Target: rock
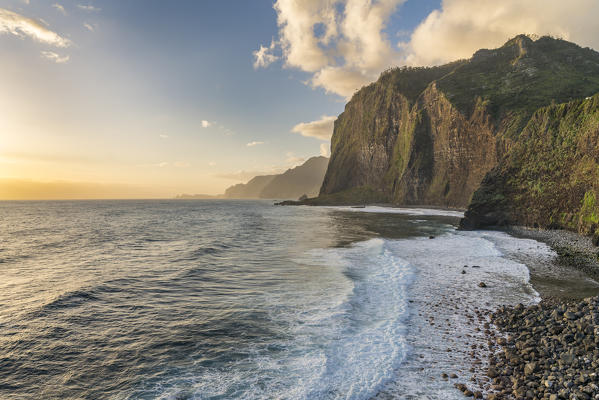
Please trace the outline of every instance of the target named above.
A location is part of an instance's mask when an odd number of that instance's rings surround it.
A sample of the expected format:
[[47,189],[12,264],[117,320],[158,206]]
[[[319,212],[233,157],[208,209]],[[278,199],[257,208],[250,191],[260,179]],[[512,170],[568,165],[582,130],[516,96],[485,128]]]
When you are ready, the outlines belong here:
[[570,311],[566,311],[564,314],[564,318],[569,320],[573,320],[577,319],[576,315],[572,312]]
[[[486,375],[492,379],[488,388],[501,396],[483,394],[492,399],[506,398],[546,400],[599,399],[599,375],[595,371],[599,370],[599,296],[582,301],[564,303],[544,302],[531,306],[501,307],[491,315],[491,326],[495,326],[499,331],[490,345],[501,345],[501,351],[490,351],[489,356],[489,365]],[[484,331],[488,335],[491,329]]]
[[466,272],[467,271],[463,270],[462,269],[461,274],[466,274]]
[[482,288],[486,288],[488,286],[483,282],[481,282],[477,285]]
[[574,354],[570,353],[563,353],[560,358],[560,361],[565,364],[572,364],[576,358]]
[[524,374],[527,375],[531,375],[535,372],[536,366],[536,364],[531,362],[532,363],[529,363],[525,364],[524,370]]

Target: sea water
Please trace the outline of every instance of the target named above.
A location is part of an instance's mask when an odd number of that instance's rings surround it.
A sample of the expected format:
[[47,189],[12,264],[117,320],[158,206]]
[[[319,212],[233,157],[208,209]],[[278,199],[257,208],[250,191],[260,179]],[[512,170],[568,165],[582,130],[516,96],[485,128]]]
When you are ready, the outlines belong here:
[[440,377],[442,373],[456,372],[475,386],[484,384],[479,374],[470,370],[474,356],[479,362],[477,369],[484,369],[484,356],[471,350],[473,345],[482,352],[486,338],[474,313],[503,304],[530,303],[539,299],[530,284],[527,267],[518,260],[518,253],[551,257],[551,250],[542,244],[496,232],[462,232],[455,230],[462,213],[444,210],[329,207],[276,207],[267,201],[147,201],[0,202],[0,399],[58,398],[65,399],[282,399],[461,398],[452,381]]

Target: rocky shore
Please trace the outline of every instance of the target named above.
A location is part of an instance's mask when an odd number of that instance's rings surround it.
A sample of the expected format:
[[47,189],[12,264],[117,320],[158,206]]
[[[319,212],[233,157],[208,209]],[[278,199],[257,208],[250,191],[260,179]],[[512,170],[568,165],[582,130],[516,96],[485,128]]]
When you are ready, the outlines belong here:
[[[528,306],[520,305],[513,307],[503,306],[487,315],[484,330],[487,336],[488,368],[480,372],[485,378],[484,392],[478,392],[463,382],[454,385],[468,397],[492,399],[517,399],[582,400],[599,399],[599,296],[580,299],[581,295],[571,288],[556,296],[545,294],[539,304]],[[576,269],[595,279],[599,276],[597,249],[588,239],[569,232],[535,230],[524,228],[511,228],[510,234],[542,241],[550,245],[557,254],[555,262],[563,267]],[[532,268],[531,277],[536,272]]]
[[506,229],[506,232],[516,237],[533,239],[547,244],[557,253],[558,257],[556,261],[562,266],[579,270],[595,280],[599,280],[599,248],[593,242],[591,237],[580,235],[574,232],[563,230],[548,230],[514,226]]
[[486,374],[489,379],[485,395],[470,390],[466,384],[455,384],[468,397],[483,397],[490,400],[505,399],[543,399],[556,400],[561,399],[580,400],[599,399],[599,296],[574,302],[555,302],[544,301],[539,304],[531,306],[502,307],[490,315],[490,321],[496,329],[487,322],[486,326],[489,339],[489,365]]

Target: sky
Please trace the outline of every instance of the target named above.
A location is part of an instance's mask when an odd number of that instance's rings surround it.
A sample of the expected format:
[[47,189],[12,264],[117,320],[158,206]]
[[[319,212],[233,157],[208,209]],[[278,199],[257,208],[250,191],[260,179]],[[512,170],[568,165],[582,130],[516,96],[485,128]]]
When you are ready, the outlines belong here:
[[256,175],[281,172],[313,156],[328,155],[334,120],[357,89],[375,80],[382,71],[395,66],[435,65],[470,56],[478,49],[496,47],[520,33],[555,35],[595,49],[599,48],[599,3],[595,0],[501,0],[237,0],[0,0],[0,77],[0,199],[85,198],[169,198],[182,193],[217,194]]

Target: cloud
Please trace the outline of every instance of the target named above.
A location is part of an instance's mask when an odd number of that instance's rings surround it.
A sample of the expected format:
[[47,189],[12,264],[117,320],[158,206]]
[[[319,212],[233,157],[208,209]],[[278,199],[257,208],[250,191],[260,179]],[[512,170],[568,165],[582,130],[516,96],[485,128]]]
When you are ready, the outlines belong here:
[[273,38],[269,47],[266,47],[262,45],[260,46],[259,50],[254,51],[253,53],[255,60],[253,65],[255,69],[262,68],[266,67],[280,58],[279,56],[272,54],[276,49],[276,44]]
[[443,0],[440,9],[432,12],[414,31],[408,43],[403,44],[406,54],[406,63],[414,65],[430,65],[439,64],[461,58],[468,58],[479,48],[493,48],[501,45],[511,38],[519,34],[553,35],[582,45],[599,49],[599,26],[596,22],[596,18],[599,13],[599,3],[595,0],[574,0],[566,2],[559,0],[504,0],[500,1],[490,0]]
[[259,145],[264,144],[264,142],[260,141],[254,141],[247,143],[246,147],[253,147]]
[[162,139],[168,139],[169,137],[169,135],[165,134],[161,134],[158,136]]
[[208,166],[213,167],[217,165],[217,163],[213,161],[209,161],[211,162],[208,162]]
[[322,143],[320,146],[320,155],[324,157],[329,157],[330,155],[330,144],[328,143]]
[[273,41],[268,48],[261,46],[259,51],[254,52],[256,66],[263,66],[264,61],[276,59],[275,51],[280,48],[286,66],[299,69],[312,74],[309,84],[315,87],[320,87],[331,93],[335,93],[347,98],[363,85],[377,78],[380,73],[398,60],[399,54],[387,37],[385,31],[389,19],[405,0],[381,0],[374,2],[370,0],[308,0],[304,1],[290,0],[277,0],[273,7],[277,13],[277,23],[279,27],[278,41]]
[[27,36],[36,41],[58,47],[64,48],[70,46],[71,42],[67,39],[50,30],[39,22],[8,10],[0,8],[0,34],[7,33],[20,37]]
[[320,120],[310,122],[306,123],[301,123],[294,126],[291,131],[294,133],[298,133],[306,137],[313,137],[322,140],[330,140],[333,132],[334,123],[337,117],[333,116],[322,116]]
[[88,23],[84,23],[83,26],[90,31],[93,32],[95,31],[95,27],[92,25]]
[[60,56],[60,55],[54,52],[50,51],[42,51],[41,53],[42,57],[60,64],[68,62],[70,60],[70,56],[68,55],[64,56]]
[[173,166],[177,168],[187,168],[191,166],[190,162],[178,161],[173,163]]
[[206,120],[202,120],[201,123],[202,128],[207,128],[211,126],[212,124],[212,123]]
[[77,7],[80,9],[90,12],[97,12],[101,11],[101,9],[93,6],[94,5],[85,5],[77,4]]
[[67,13],[65,9],[61,4],[56,3],[51,6],[55,8],[64,15],[65,15],[66,17]]

